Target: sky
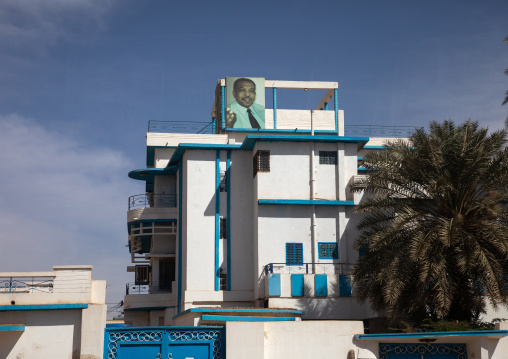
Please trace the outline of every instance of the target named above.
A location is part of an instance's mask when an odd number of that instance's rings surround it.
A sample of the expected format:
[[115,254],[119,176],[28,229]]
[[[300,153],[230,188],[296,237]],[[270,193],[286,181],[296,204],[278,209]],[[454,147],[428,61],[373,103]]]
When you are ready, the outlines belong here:
[[[93,264],[92,278],[108,280],[107,302],[116,303],[123,299],[125,283],[133,281],[133,273],[125,272],[130,260],[127,245],[126,211],[128,196],[144,193],[144,183],[127,178],[128,171],[146,167],[146,134],[148,121],[210,122],[216,80],[230,76],[264,77],[269,80],[334,81],[339,83],[338,104],[345,113],[345,124],[428,127],[430,121],[453,120],[460,123],[470,118],[493,130],[502,128],[508,113],[508,106],[501,106],[508,84],[508,77],[503,74],[508,65],[508,45],[503,42],[508,33],[508,0],[393,1],[389,0],[279,1],[235,2],[231,1],[81,0],[1,0],[0,5],[0,183],[0,271],[49,271],[53,265]],[[314,109],[324,93],[317,91],[278,90],[278,108]]]

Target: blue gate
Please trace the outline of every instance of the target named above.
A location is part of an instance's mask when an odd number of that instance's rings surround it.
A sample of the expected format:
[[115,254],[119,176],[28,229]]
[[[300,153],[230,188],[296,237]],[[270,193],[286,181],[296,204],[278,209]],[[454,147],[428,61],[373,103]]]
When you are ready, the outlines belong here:
[[466,344],[391,344],[379,344],[379,359],[467,359],[467,355]]
[[222,327],[139,327],[135,328],[105,328],[104,358],[111,359],[225,359],[225,329]]

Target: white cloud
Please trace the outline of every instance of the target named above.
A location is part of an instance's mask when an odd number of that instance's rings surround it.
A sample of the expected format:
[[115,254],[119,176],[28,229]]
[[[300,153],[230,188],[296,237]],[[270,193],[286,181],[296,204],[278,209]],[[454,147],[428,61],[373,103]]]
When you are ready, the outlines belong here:
[[127,242],[126,220],[127,198],[139,185],[125,176],[133,167],[131,161],[120,152],[104,147],[87,147],[62,133],[48,131],[34,121],[14,114],[0,116],[0,240],[2,247],[0,257],[0,271],[49,271],[53,265],[70,264],[94,264],[93,279],[104,279],[108,281],[108,301],[118,301],[122,299],[125,283],[131,279],[126,272],[130,257],[125,246]]

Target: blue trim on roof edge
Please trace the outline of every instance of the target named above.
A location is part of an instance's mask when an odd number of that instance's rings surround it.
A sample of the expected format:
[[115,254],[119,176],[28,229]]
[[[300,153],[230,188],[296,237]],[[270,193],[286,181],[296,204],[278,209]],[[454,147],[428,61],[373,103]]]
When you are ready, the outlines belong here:
[[258,202],[259,205],[313,205],[336,206],[355,206],[354,201],[343,201],[321,200],[300,200],[278,199],[259,199]]
[[433,337],[462,336],[474,336],[489,335],[504,336],[508,336],[508,330],[482,330],[478,331],[462,331],[440,332],[429,332],[407,333],[395,333],[373,334],[356,334],[354,339],[385,339],[408,338]]
[[23,311],[44,310],[63,310],[80,309],[84,309],[88,308],[88,304],[44,304],[40,305],[0,305],[0,312],[7,311]]

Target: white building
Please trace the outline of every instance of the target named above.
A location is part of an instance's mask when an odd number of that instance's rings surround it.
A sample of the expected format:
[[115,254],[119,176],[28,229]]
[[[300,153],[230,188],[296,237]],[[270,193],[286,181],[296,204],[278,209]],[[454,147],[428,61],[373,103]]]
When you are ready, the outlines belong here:
[[77,358],[88,359],[102,358],[106,317],[106,306],[105,301],[106,281],[91,280],[92,266],[84,265],[53,266],[53,271],[37,272],[0,272],[0,358],[15,359]]
[[[347,188],[349,181],[358,174],[358,159],[363,149],[383,144],[379,138],[376,143],[369,143],[369,137],[345,136],[343,110],[328,108],[328,104],[336,95],[338,84],[334,82],[266,81],[264,87],[280,89],[325,89],[326,94],[315,110],[265,109],[266,129],[224,129],[219,117],[210,127],[212,134],[160,133],[154,127],[147,135],[147,168],[133,171],[128,175],[132,178],[146,181],[146,194],[130,197],[128,214],[129,246],[137,280],[128,287],[128,294],[125,298],[126,320],[134,325],[176,325],[187,320],[182,313],[200,307],[294,308],[303,311],[303,319],[365,320],[377,317],[367,306],[358,304],[352,296],[350,269],[360,254],[351,248],[356,236],[357,216],[353,215],[353,209],[358,200]],[[213,112],[220,114],[222,79]],[[194,324],[208,322],[199,317]]]

